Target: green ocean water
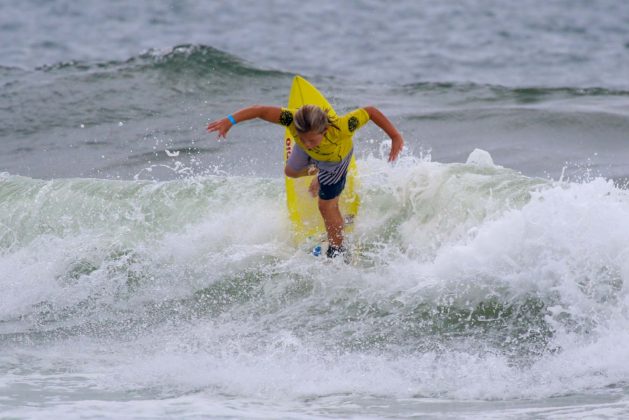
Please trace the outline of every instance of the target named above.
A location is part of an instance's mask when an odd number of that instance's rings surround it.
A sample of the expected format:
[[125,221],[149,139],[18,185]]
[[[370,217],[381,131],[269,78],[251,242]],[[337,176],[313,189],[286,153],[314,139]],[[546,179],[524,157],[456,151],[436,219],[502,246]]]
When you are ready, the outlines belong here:
[[[629,219],[627,135],[629,131],[628,9],[623,2],[395,2],[326,2],[299,5],[289,2],[57,2],[0,3],[0,287],[0,418],[623,418],[629,413],[628,329]],[[388,140],[373,124],[359,131],[356,140],[362,207],[350,244],[354,257],[351,264],[311,257],[307,245],[292,245],[284,198],[281,128],[259,122],[242,123],[220,142],[204,131],[206,123],[250,103],[284,104],[293,74],[302,74],[318,86],[339,112],[372,104],[384,111],[404,134],[407,146],[398,164],[387,164]]]

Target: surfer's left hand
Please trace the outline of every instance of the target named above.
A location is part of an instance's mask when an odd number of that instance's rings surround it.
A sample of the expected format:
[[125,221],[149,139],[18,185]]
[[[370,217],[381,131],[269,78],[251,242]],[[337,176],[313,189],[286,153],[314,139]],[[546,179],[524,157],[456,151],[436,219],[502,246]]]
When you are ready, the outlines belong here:
[[396,160],[404,145],[404,141],[402,137],[403,136],[400,136],[392,138],[392,142],[390,154],[388,160],[390,162],[392,162]]

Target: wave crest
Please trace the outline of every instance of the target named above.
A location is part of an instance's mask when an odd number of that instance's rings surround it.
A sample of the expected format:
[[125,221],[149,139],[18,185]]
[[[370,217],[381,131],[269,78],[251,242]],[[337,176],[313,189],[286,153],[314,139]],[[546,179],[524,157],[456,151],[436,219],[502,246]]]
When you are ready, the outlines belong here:
[[150,49],[138,55],[123,61],[115,61],[94,62],[75,60],[61,62],[50,65],[45,65],[37,68],[38,71],[53,72],[77,70],[78,71],[104,70],[127,71],[144,71],[152,69],[160,71],[177,72],[199,75],[224,74],[229,74],[245,76],[276,76],[284,74],[278,71],[258,68],[238,57],[209,46],[194,44],[182,44],[169,49]]

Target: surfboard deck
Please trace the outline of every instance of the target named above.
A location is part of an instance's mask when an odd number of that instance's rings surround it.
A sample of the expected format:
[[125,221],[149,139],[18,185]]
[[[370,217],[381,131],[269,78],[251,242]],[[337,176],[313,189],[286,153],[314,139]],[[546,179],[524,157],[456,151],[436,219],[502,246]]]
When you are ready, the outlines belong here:
[[[289,214],[293,227],[295,243],[299,244],[310,238],[325,238],[325,227],[318,208],[318,198],[311,195],[308,190],[313,178],[312,176],[297,178],[285,177],[287,202]],[[331,116],[337,114],[325,97],[310,83],[305,79],[296,75],[293,80],[288,100],[288,108],[299,108],[304,105],[316,105],[328,111]],[[358,186],[357,169],[354,156],[352,156],[348,171],[346,186],[339,199],[339,206],[345,221],[345,232],[351,232],[354,221],[358,213],[360,201],[357,191]],[[287,127],[285,131],[284,152],[284,164],[288,159],[291,152],[296,145],[294,138]]]

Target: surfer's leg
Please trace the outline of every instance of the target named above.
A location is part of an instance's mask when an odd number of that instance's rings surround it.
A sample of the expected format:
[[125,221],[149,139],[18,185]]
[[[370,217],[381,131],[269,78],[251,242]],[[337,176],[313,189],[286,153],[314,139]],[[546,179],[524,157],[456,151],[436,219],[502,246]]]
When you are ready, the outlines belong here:
[[326,200],[319,198],[318,205],[320,211],[323,218],[328,238],[329,245],[338,249],[342,246],[343,240],[343,219],[339,207],[339,196],[330,200]]
[[337,252],[341,252],[343,241],[343,231],[344,221],[339,206],[339,198],[345,186],[346,179],[344,175],[339,182],[329,185],[320,184],[318,206],[324,221],[327,233],[329,245],[331,249]]
[[296,178],[303,176],[308,175],[308,169],[312,162],[310,158],[296,143],[286,163],[284,171],[287,177]]
[[286,176],[290,178],[297,178],[306,175],[306,174],[303,167],[301,170],[296,170],[291,167],[288,165],[286,165],[284,171]]

